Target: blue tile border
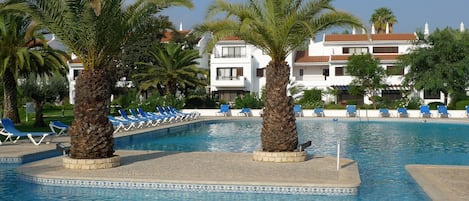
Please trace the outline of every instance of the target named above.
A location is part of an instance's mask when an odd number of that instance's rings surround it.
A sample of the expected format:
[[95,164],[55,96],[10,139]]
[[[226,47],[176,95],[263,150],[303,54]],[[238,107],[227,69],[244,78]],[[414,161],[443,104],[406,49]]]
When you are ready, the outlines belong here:
[[1,157],[0,160],[0,164],[3,163],[21,163],[19,164],[23,163],[23,158],[19,157]]
[[54,149],[54,150],[45,151],[36,153],[28,154],[18,157],[0,157],[0,164],[5,163],[14,163],[23,164],[40,160],[48,158],[55,157],[61,155],[61,153]]
[[218,192],[241,193],[259,193],[282,194],[295,194],[318,195],[356,195],[358,191],[358,187],[310,187],[279,186],[257,185],[233,185],[211,184],[171,183],[147,182],[116,181],[94,180],[57,179],[53,178],[43,178],[26,175],[18,173],[18,178],[24,181],[37,184],[53,186],[83,187],[96,188],[130,189],[163,190],[181,191],[200,192]]

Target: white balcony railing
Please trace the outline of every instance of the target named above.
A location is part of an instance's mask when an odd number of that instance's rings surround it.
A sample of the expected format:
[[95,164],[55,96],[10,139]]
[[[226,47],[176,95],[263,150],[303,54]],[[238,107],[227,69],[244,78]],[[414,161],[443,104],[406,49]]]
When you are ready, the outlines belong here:
[[238,76],[236,77],[217,77],[217,79],[216,80],[212,82],[212,85],[216,87],[244,87],[245,85],[245,77],[243,76]]

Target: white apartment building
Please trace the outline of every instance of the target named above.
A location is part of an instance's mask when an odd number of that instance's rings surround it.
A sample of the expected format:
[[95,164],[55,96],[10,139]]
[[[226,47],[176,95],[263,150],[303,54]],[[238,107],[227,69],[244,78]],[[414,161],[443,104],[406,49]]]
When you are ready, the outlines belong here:
[[[414,33],[399,34],[389,33],[387,34],[333,34],[323,35],[322,41],[315,41],[311,40],[306,51],[297,51],[288,57],[287,61],[291,67],[291,80],[303,85],[305,89],[317,89],[326,90],[330,88],[339,90],[337,97],[323,96],[323,101],[340,103],[349,100],[353,100],[359,104],[370,103],[367,97],[354,97],[348,93],[348,86],[354,77],[347,75],[346,67],[349,56],[354,54],[369,53],[380,60],[382,68],[389,69],[396,69],[397,56],[408,53],[417,38]],[[213,50],[210,62],[211,84],[210,88],[215,100],[233,101],[236,96],[246,93],[255,93],[260,94],[262,88],[265,84],[265,66],[270,62],[270,57],[257,48],[238,39],[233,37],[218,42]],[[387,78],[386,82],[389,87],[381,92],[382,96],[388,99],[399,99],[403,96],[401,90],[408,90],[407,86],[401,86],[403,76],[408,70],[403,68]],[[413,94],[421,97],[425,103],[434,102],[443,102],[442,94],[431,95],[421,91]]]
[[[69,83],[69,100],[70,104],[74,104],[75,91],[76,79],[80,73],[84,69],[82,63],[77,57],[72,54],[72,59],[68,62],[69,68],[69,72],[67,76]],[[208,69],[208,62],[209,58],[207,53],[203,52],[203,50],[207,44],[207,40],[210,40],[209,35],[204,34],[201,38],[196,46],[197,49],[199,49],[199,55],[202,57],[196,61],[199,63],[198,67],[202,69]],[[125,78],[121,78],[116,84],[116,87],[133,87],[133,83]],[[167,31],[161,41],[159,42],[163,43],[167,43],[171,41],[173,34],[171,31]],[[178,31],[180,34],[187,35],[192,32],[189,30],[182,30],[182,26],[181,24]],[[59,43],[61,42],[56,42]]]

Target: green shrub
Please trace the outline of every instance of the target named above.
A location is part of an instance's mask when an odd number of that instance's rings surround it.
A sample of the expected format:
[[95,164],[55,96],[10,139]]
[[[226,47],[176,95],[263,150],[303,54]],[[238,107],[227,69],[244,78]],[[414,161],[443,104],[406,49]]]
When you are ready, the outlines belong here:
[[464,110],[466,109],[465,106],[469,105],[469,100],[462,100],[457,102],[456,101],[455,108],[457,110]]
[[191,96],[186,99],[186,103],[184,106],[184,108],[196,108],[194,109],[203,108],[215,108],[216,104],[216,102],[209,97],[207,96]]
[[432,102],[427,105],[429,106],[431,110],[436,110],[438,105],[444,105],[444,103],[440,102]]
[[324,106],[324,102],[322,100],[322,90],[318,89],[313,89],[309,90],[303,90],[304,93],[302,98],[296,102],[301,105],[302,105],[302,108],[307,109],[312,109],[318,107],[322,107]]
[[327,104],[329,105],[325,105],[324,108],[327,109],[345,109],[345,106],[340,104]]
[[262,108],[262,101],[254,94],[246,94],[242,96],[237,96],[235,99],[235,108],[237,108],[238,109],[247,107],[248,108]]
[[408,109],[419,109],[419,108],[422,103],[422,102],[421,98],[417,97],[412,97],[411,99],[407,101],[406,105],[402,105],[404,106]]

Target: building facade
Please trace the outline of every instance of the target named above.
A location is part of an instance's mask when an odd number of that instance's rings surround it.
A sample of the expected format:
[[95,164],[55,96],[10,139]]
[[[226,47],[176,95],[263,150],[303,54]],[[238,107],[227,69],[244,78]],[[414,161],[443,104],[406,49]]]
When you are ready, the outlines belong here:
[[[291,81],[303,86],[307,89],[336,90],[336,95],[323,95],[323,100],[327,103],[341,103],[352,101],[358,104],[371,104],[367,97],[357,97],[349,94],[348,87],[354,77],[348,75],[346,66],[350,55],[370,53],[376,58],[380,60],[380,66],[393,73],[386,79],[387,88],[381,91],[381,97],[392,100],[401,98],[404,91],[410,88],[402,85],[402,81],[408,69],[397,68],[398,57],[408,53],[414,46],[417,36],[413,33],[396,34],[392,33],[385,34],[336,34],[324,35],[320,41],[310,41],[307,50],[294,52],[286,59],[291,67]],[[219,101],[232,102],[236,96],[248,93],[256,93],[260,95],[262,89],[265,85],[265,66],[270,62],[270,57],[254,46],[236,38],[228,38],[217,43],[213,50],[210,62],[211,84],[210,89],[214,98]],[[443,102],[442,94],[430,95],[423,92],[412,91],[413,95],[421,97],[425,103],[436,102]]]

